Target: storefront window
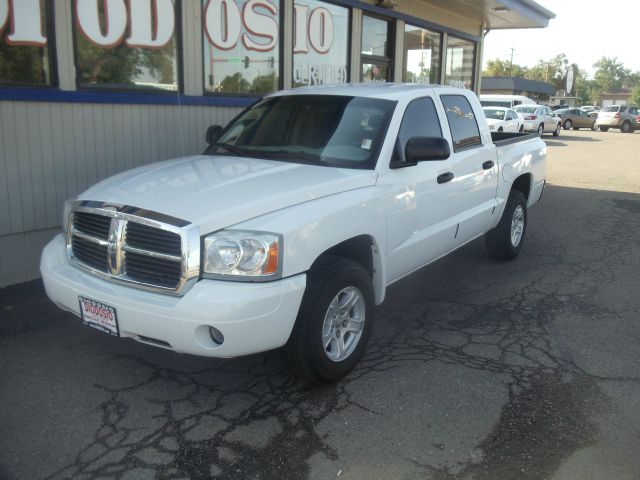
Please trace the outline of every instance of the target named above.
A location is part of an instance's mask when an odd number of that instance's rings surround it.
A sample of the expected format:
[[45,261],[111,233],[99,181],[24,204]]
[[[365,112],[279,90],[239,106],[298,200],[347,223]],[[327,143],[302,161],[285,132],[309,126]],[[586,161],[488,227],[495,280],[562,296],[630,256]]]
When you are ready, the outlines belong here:
[[178,66],[176,6],[172,0],[140,1],[124,3],[106,0],[100,1],[74,0],[75,12],[74,32],[77,82],[80,87],[118,88],[131,89],[159,89],[173,91],[178,91]]
[[293,65],[293,87],[310,85],[344,83],[348,81],[347,67],[348,61],[349,19],[349,9],[316,0],[298,0],[294,6],[294,42]]
[[403,81],[411,83],[426,83],[435,84],[440,82],[440,64],[441,34],[414,26],[405,24],[404,41],[403,72]]
[[447,48],[445,64],[445,84],[457,87],[471,89],[473,88],[473,74],[475,66],[475,53],[476,43],[471,41],[449,36],[447,43]]
[[391,22],[365,15],[363,17],[362,40],[361,63],[362,68],[361,73],[361,80],[365,82],[385,82],[391,80],[392,62],[390,55],[391,49],[390,38],[392,38],[391,27]]
[[266,0],[203,0],[205,29],[204,42],[204,59],[205,91],[211,93],[240,94],[254,94],[271,92],[278,89],[280,84],[279,75],[280,56],[279,51],[279,22],[280,8],[279,3]]
[[51,40],[52,30],[48,24],[51,17],[51,4],[45,0],[25,0],[10,2],[0,0],[0,84],[9,85],[25,85],[38,86],[49,85],[53,83],[51,70],[52,62],[51,54],[52,46]]

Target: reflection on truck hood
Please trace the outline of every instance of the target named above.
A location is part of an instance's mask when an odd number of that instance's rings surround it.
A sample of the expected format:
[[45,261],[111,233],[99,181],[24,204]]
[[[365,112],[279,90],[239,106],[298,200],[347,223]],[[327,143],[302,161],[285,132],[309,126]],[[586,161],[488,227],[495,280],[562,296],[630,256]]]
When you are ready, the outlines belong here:
[[222,156],[193,156],[151,164],[118,174],[95,185],[82,194],[78,199],[101,201],[138,207],[170,215],[200,225],[201,233],[208,233],[277,210],[322,197],[376,184],[376,172],[369,170],[356,170],[298,164],[267,160]]

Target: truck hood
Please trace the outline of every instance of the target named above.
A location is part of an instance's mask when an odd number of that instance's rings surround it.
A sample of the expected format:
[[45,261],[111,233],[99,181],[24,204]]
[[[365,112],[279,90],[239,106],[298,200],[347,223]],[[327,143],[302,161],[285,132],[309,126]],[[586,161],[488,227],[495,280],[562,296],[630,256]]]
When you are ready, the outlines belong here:
[[240,157],[199,155],[155,163],[121,173],[100,182],[79,196],[78,200],[90,200],[121,204],[142,208],[179,218],[199,225],[202,235],[223,228],[278,210],[315,199],[376,184],[376,171],[335,168]]

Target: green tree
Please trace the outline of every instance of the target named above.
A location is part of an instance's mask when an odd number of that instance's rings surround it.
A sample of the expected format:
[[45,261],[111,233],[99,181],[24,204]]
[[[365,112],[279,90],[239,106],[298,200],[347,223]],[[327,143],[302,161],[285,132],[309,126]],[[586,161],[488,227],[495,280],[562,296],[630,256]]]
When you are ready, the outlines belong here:
[[636,106],[640,106],[640,84],[633,87],[631,95],[629,99],[630,103]]
[[561,53],[548,60],[540,59],[536,65],[528,70],[524,78],[555,84],[556,89],[564,89],[565,85],[567,69],[569,65],[569,61],[565,54]]
[[522,77],[526,72],[526,68],[516,64],[511,65],[511,62],[498,59],[487,60],[487,68],[483,71],[482,75],[491,77],[496,76],[505,76]]
[[623,64],[618,61],[617,57],[601,57],[601,59],[594,63],[593,66],[596,70],[594,76],[595,81],[603,92],[609,91],[614,88],[621,88],[625,79],[630,74],[629,70],[625,69]]
[[245,79],[243,77],[241,72],[236,72],[235,74],[225,77],[220,84],[220,92],[227,93],[249,93],[251,89],[251,84]]
[[122,85],[129,86],[134,85],[145,72],[156,82],[162,84],[177,84],[174,68],[175,46],[175,39],[172,38],[168,45],[160,49],[131,48],[123,45],[112,48],[106,48],[93,44],[81,35],[76,34],[78,74],[81,83],[92,84]]

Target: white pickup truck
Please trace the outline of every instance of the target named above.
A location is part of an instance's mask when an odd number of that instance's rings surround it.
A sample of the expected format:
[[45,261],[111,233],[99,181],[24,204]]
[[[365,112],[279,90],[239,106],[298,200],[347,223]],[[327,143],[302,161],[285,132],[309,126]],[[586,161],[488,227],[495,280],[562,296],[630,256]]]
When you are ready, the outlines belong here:
[[81,317],[84,323],[114,335],[185,353],[215,357],[236,357],[285,346],[294,372],[311,381],[334,381],[347,374],[363,354],[373,327],[374,306],[383,302],[387,286],[484,234],[490,256],[511,260],[522,250],[527,224],[527,209],[540,199],[545,183],[546,146],[539,136],[514,133],[490,134],[480,103],[473,92],[449,87],[387,84],[303,88],[269,95],[235,118],[224,129],[214,125],[207,132],[208,147],[204,154],[155,163],[119,174],[102,181],[65,205],[63,232],[45,246],[40,266],[47,294],[58,306]]

